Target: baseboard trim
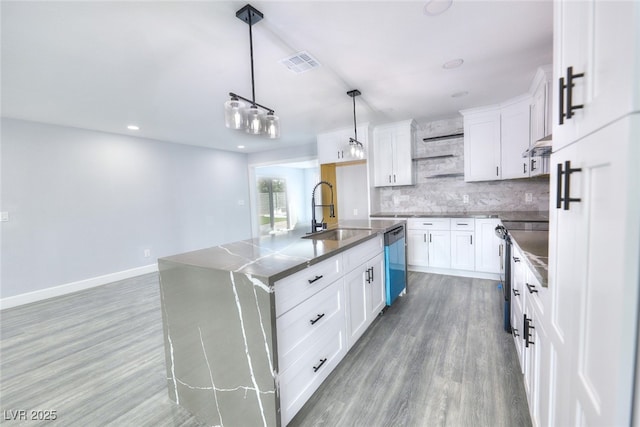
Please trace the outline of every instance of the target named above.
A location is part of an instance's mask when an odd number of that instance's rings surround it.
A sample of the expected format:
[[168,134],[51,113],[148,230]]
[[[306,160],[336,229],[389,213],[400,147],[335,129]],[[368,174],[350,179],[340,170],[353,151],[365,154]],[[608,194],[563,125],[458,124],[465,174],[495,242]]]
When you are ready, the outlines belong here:
[[47,299],[64,295],[83,290],[130,278],[158,271],[157,264],[151,264],[144,266],[135,268],[108,274],[65,284],[44,289],[30,292],[0,299],[0,310],[11,308]]
[[493,280],[500,281],[500,275],[495,273],[490,273],[474,271],[469,271],[453,269],[449,269],[408,265],[408,270],[412,271],[437,274],[454,276],[487,279]]

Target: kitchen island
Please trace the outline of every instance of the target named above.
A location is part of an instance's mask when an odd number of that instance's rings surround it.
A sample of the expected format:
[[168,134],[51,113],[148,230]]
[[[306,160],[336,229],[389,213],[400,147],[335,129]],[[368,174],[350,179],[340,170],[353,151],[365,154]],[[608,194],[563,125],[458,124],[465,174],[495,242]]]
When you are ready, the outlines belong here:
[[[308,287],[315,282],[316,290],[303,290],[306,299],[313,292],[326,294],[336,290],[338,308],[325,316],[323,311],[311,324],[327,329],[323,324],[332,322],[339,327],[339,356],[326,363],[322,376],[345,354],[349,328],[344,324],[345,300],[342,284],[343,252],[345,267],[363,262],[373,251],[381,251],[382,233],[405,222],[401,220],[342,221],[338,227],[360,229],[355,235],[341,240],[324,240],[303,238],[304,234],[292,232],[232,243],[159,259],[160,283],[169,397],[209,425],[258,425],[273,426],[285,424],[292,414],[283,421],[280,409],[282,396],[281,370],[278,354],[278,317],[286,310],[295,312],[294,299],[303,297],[288,294],[289,279],[308,272],[312,278],[303,280]],[[292,351],[286,362],[292,366],[305,357],[296,354],[305,348]],[[373,267],[367,267],[367,283],[373,280]],[[366,248],[364,259],[357,260],[360,246]],[[325,361],[313,365],[313,373],[320,370]],[[329,293],[320,303],[330,303],[332,297]],[[326,334],[317,336],[319,342],[327,341]],[[288,297],[278,299],[278,292]]]

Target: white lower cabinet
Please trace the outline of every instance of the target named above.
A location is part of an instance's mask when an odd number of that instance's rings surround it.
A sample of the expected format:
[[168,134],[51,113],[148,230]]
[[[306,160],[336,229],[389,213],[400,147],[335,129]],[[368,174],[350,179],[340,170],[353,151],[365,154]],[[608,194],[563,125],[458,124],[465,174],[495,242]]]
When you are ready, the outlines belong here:
[[451,225],[449,218],[418,218],[407,220],[407,240],[408,250],[407,261],[409,265],[421,267],[451,268],[451,237],[450,233]]
[[381,236],[377,236],[355,247],[280,280],[275,285],[276,322],[280,392],[281,424],[286,425],[295,415],[346,354],[348,350],[365,331],[385,305],[385,290],[383,240]]
[[349,300],[347,323],[347,343],[350,348],[365,331],[385,305],[384,270],[384,262],[383,253],[380,254],[357,267],[350,273],[345,276],[345,284],[348,294],[348,302]]
[[480,219],[475,219],[475,271],[482,272],[500,274],[501,257],[504,252],[503,241],[495,235],[495,228],[500,224],[500,220],[496,218],[484,218]]

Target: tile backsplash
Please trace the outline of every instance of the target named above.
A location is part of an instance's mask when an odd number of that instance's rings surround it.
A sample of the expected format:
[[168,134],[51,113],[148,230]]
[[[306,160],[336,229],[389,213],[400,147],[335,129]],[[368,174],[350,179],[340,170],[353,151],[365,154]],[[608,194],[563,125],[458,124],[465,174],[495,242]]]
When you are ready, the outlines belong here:
[[[414,151],[414,157],[454,155],[439,158],[416,160],[414,165],[417,171],[416,185],[403,187],[384,187],[375,189],[376,195],[371,200],[379,200],[379,206],[372,206],[372,212],[398,213],[411,212],[434,212],[501,211],[547,211],[549,207],[549,177],[481,182],[465,182],[463,174],[464,170],[464,148],[463,137],[453,139],[423,142],[423,138],[459,133],[463,133],[463,120],[460,116],[454,118],[428,122],[418,123],[417,132],[417,141]],[[530,193],[530,201],[527,200],[527,193]],[[464,195],[469,196],[466,204]]]

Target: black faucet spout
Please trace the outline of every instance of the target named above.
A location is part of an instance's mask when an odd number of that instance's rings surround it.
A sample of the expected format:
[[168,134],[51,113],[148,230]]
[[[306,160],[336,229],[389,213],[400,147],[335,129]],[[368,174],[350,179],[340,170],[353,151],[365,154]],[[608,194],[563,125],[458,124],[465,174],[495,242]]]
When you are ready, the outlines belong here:
[[[334,218],[335,216],[334,196],[333,189],[333,185],[327,181],[320,181],[314,186],[312,193],[312,198],[311,202],[312,206],[312,214],[311,233],[313,233],[327,228],[326,222],[324,222],[324,218],[318,223],[316,219],[316,207],[329,207],[329,217]],[[317,188],[322,184],[327,185],[331,192],[331,201],[329,205],[323,204],[316,204],[315,199],[315,193]]]

